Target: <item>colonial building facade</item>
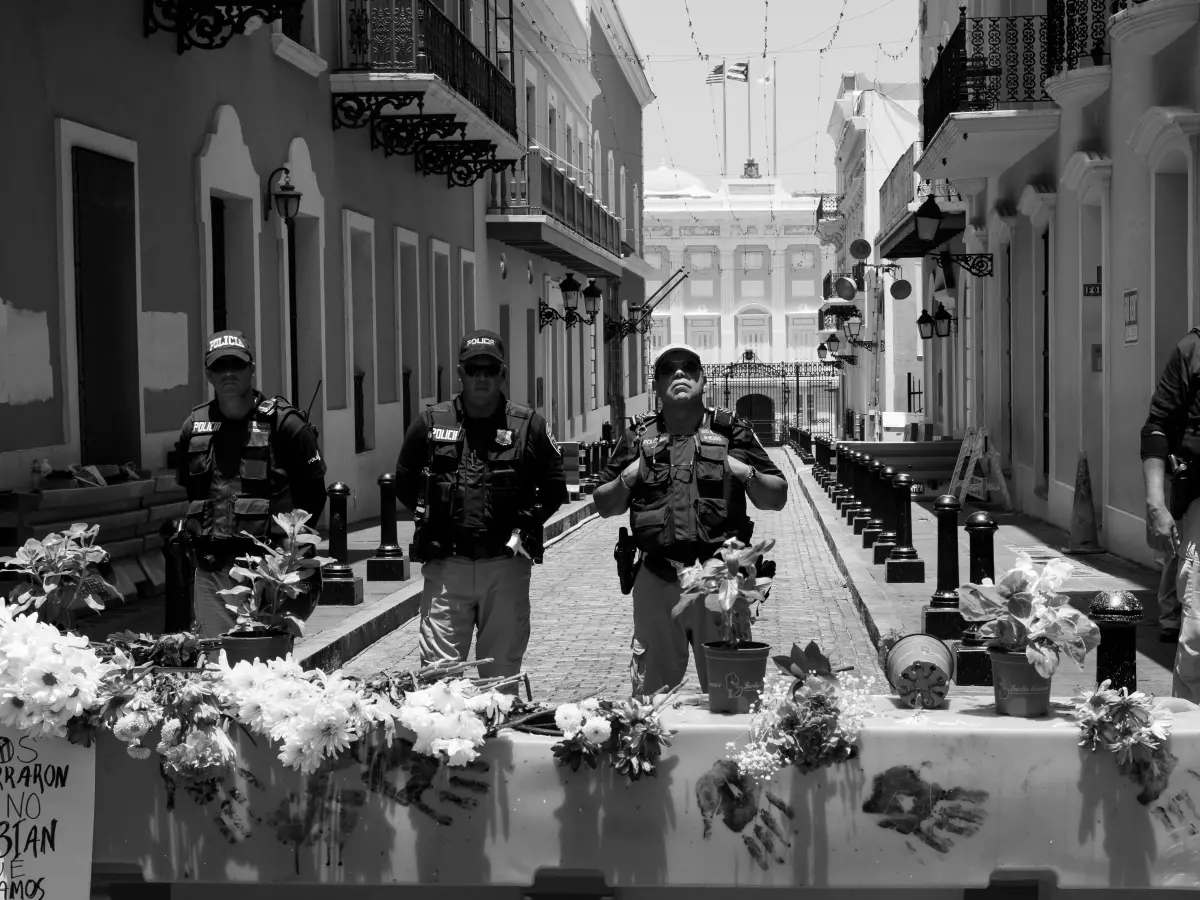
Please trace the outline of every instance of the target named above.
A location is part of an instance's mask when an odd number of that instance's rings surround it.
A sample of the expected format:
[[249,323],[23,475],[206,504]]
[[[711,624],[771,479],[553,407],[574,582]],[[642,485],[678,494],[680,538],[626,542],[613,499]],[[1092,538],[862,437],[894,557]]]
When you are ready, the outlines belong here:
[[[640,378],[605,378],[605,370],[637,376],[640,368],[603,343],[602,317],[643,296],[635,227],[627,226],[639,201],[642,108],[651,96],[615,0],[278,0],[255,6],[264,18],[245,18],[240,7],[214,6],[203,21],[174,17],[177,4],[133,0],[96,4],[71,1],[53,8],[17,3],[0,7],[0,54],[21,77],[0,83],[5,107],[23,122],[0,145],[0,190],[10,211],[0,237],[0,487],[29,488],[31,462],[134,465],[161,471],[189,408],[207,398],[201,342],[212,329],[240,328],[256,345],[258,386],[312,411],[332,480],[346,481],[355,496],[351,519],[378,512],[377,476],[393,467],[405,428],[423,407],[457,391],[457,342],[472,327],[493,327],[509,338],[510,394],[543,410],[559,437],[598,435],[612,397],[624,402],[641,388]],[[557,287],[567,271],[597,279],[604,291],[595,326],[574,350],[557,323],[539,330],[539,309],[560,304]],[[521,200],[527,239],[509,232],[501,198]],[[620,146],[626,178],[589,179]]]

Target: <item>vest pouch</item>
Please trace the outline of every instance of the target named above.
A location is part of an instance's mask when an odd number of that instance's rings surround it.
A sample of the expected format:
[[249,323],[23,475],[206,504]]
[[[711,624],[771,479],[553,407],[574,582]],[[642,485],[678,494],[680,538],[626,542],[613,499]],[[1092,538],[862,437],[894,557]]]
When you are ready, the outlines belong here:
[[189,502],[186,514],[186,530],[192,537],[201,538],[211,533],[213,522],[213,504],[211,500],[196,500]]
[[728,503],[724,500],[701,498],[696,501],[697,538],[701,543],[719,544],[724,542],[728,528]]
[[697,493],[699,497],[721,500],[726,499],[726,459],[728,454],[727,447],[723,444],[715,444],[701,443],[696,461]]
[[242,530],[264,541],[269,536],[270,516],[270,504],[267,499],[257,498],[239,497],[234,500],[234,534],[240,537]]
[[656,509],[636,511],[631,511],[631,529],[633,538],[640,549],[651,552],[673,545],[675,539],[673,518],[669,507],[664,506]]
[[203,434],[201,435],[192,435],[189,440],[187,455],[189,476],[205,476],[209,474],[212,468],[210,449],[212,434]]

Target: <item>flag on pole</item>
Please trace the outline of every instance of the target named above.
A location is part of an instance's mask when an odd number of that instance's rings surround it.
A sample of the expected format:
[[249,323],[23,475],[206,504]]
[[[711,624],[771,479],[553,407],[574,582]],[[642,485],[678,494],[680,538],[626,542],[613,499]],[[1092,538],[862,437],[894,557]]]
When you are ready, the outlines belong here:
[[736,63],[730,67],[726,76],[729,80],[744,82],[748,82],[748,62]]
[[764,77],[757,80],[757,83],[765,85],[772,83],[772,76],[771,72],[767,72]]
[[711,84],[722,83],[725,74],[724,69],[724,63],[715,66],[706,79],[706,84]]

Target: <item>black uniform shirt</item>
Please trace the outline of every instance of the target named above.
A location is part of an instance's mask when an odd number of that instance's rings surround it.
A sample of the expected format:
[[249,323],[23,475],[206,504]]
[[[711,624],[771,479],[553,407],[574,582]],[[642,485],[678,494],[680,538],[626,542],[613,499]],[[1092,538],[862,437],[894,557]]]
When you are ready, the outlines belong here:
[[[1169,357],[1152,396],[1149,412],[1141,433],[1141,454],[1142,459],[1154,457],[1164,458],[1169,454],[1180,454],[1184,432],[1190,421],[1193,425],[1200,424],[1200,337],[1196,331],[1190,331],[1179,343]],[[1194,455],[1194,447],[1189,447],[1189,455]]]
[[[549,519],[568,498],[561,453],[551,437],[544,418],[533,411],[528,427],[526,447],[522,456],[522,472],[527,477],[532,478],[538,490],[538,501],[541,507],[538,516],[542,523]],[[416,508],[420,487],[420,474],[429,462],[428,422],[423,414],[411,424],[405,436],[396,467],[396,496],[410,511]],[[484,460],[494,445],[497,431],[508,427],[505,412],[506,399],[502,396],[493,415],[486,419],[463,418],[464,435],[463,458],[472,453]]]

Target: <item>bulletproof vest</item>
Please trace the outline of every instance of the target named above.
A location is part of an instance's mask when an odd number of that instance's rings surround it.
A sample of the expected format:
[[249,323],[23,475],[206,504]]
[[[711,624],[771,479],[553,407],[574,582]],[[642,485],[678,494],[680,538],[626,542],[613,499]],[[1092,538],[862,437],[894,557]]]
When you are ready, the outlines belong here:
[[481,538],[487,535],[506,539],[518,524],[518,516],[533,506],[535,490],[529,478],[523,478],[521,470],[532,413],[528,408],[509,402],[505,405],[505,427],[496,430],[490,448],[467,448],[463,412],[458,398],[432,406],[428,411],[429,476],[427,498],[429,537],[449,547],[456,535],[469,534]]
[[725,464],[732,438],[733,416],[727,409],[707,409],[695,435],[681,436],[659,431],[657,415],[651,414],[635,423],[634,441],[637,451],[645,461],[646,477],[630,501],[631,532],[639,548],[644,551],[674,557],[685,549],[697,548],[702,554],[738,533],[744,511],[733,520],[730,507],[734,481]]
[[232,477],[219,471],[216,464],[214,438],[221,427],[237,427],[241,424],[212,419],[213,400],[192,409],[192,423],[188,443],[188,500],[187,526],[189,533],[197,537],[217,540],[243,537],[243,531],[264,541],[272,535],[272,515],[293,509],[287,473],[276,462],[273,443],[278,424],[295,409],[280,398],[266,399],[259,393],[245,433],[238,474]]

